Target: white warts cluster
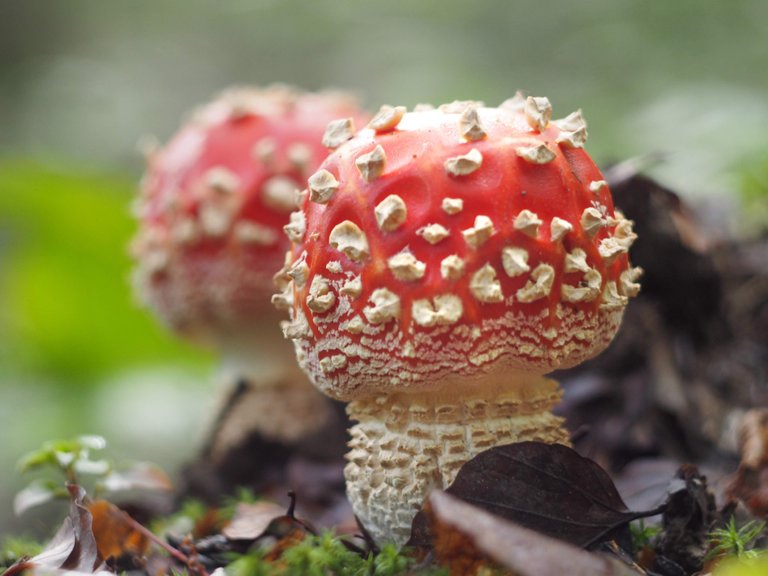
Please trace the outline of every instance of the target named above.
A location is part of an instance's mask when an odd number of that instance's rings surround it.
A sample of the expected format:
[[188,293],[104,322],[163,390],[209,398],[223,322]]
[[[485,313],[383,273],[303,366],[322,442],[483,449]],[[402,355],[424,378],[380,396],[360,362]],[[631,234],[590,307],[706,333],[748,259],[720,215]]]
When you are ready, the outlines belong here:
[[449,236],[449,231],[443,226],[439,224],[431,224],[417,230],[416,234],[424,238],[430,244],[434,245],[440,242],[444,239]]
[[343,354],[335,354],[330,356],[320,359],[320,364],[321,370],[325,373],[330,373],[342,369],[346,366],[348,361],[346,356]]
[[516,296],[519,301],[523,303],[528,303],[549,296],[555,279],[555,270],[551,265],[542,263],[537,266],[531,273],[531,280],[528,281],[525,286],[517,291]]
[[369,183],[374,181],[382,175],[386,166],[386,155],[382,145],[377,145],[370,153],[361,155],[355,162],[357,168],[364,180]]
[[441,205],[443,211],[450,215],[454,215],[460,213],[463,209],[463,199],[457,198],[443,198]]
[[406,108],[402,106],[393,107],[388,105],[383,105],[367,125],[378,133],[388,132],[394,129],[399,123],[406,112]]
[[542,223],[542,221],[536,214],[529,210],[523,209],[514,220],[514,228],[517,230],[522,232],[532,238],[536,238],[539,228]]
[[595,300],[599,295],[602,282],[602,277],[596,269],[588,268],[584,274],[583,278],[578,286],[573,286],[566,284],[561,285],[561,292],[563,300],[573,303],[584,302],[589,302]]
[[561,132],[556,139],[556,143],[561,144],[571,148],[582,148],[586,143],[588,135],[587,130],[587,124],[580,109],[557,121],[553,122],[560,128]]
[[346,282],[340,289],[341,294],[348,296],[354,299],[358,298],[362,292],[362,281],[360,276],[356,276]]
[[628,297],[619,293],[616,282],[612,281],[608,281],[606,284],[600,304],[601,309],[614,310],[623,308],[627,303]]
[[225,194],[234,194],[240,185],[240,180],[232,171],[224,167],[218,166],[208,170],[205,175],[205,182],[208,187],[217,192]]
[[294,282],[298,288],[302,288],[306,283],[309,273],[309,267],[306,262],[306,252],[287,270],[287,274]]
[[390,194],[375,207],[374,212],[378,226],[382,231],[389,232],[393,231],[400,227],[405,221],[407,217],[407,208],[405,203],[401,197],[395,194]]
[[568,221],[558,217],[554,217],[550,224],[550,241],[555,242],[560,241],[564,236],[573,230],[573,225]]
[[282,176],[273,176],[264,183],[262,197],[265,204],[272,209],[279,212],[287,213],[297,209],[299,202],[299,193],[296,184],[292,179]]
[[315,275],[310,285],[309,292],[306,301],[308,308],[314,312],[318,313],[322,313],[327,311],[335,305],[336,297],[330,287],[328,280],[319,275]]
[[400,300],[398,296],[386,288],[377,288],[370,296],[369,301],[372,305],[365,308],[363,312],[370,323],[375,324],[383,324],[391,320],[399,318],[400,314]]
[[637,280],[639,279],[643,272],[642,268],[638,267],[634,267],[624,271],[620,275],[619,280],[621,291],[626,297],[634,297],[638,295],[641,287]]
[[474,148],[466,154],[449,158],[444,162],[444,167],[447,173],[453,176],[463,176],[471,174],[481,167],[483,159],[482,155],[479,150]]
[[323,204],[327,204],[339,188],[339,182],[329,171],[322,169],[312,175],[308,180],[309,197],[312,202]]
[[242,221],[235,224],[233,231],[234,238],[241,244],[248,245],[252,245],[267,246],[275,244],[278,240],[278,235],[273,229],[255,222],[249,221]]
[[201,199],[199,217],[201,231],[206,235],[212,237],[222,237],[229,230],[239,205],[240,198],[235,194],[240,185],[240,179],[228,169],[223,167],[214,167],[207,171],[204,177],[204,182],[208,192]]
[[333,150],[351,138],[355,132],[353,118],[345,118],[330,122],[327,126],[322,139],[322,145]]
[[257,141],[252,150],[252,156],[258,160],[263,164],[267,166],[271,165],[274,162],[277,148],[277,144],[273,137],[265,137]]
[[529,96],[525,101],[523,109],[527,122],[533,130],[543,131],[548,125],[551,117],[552,109],[550,101],[545,97],[535,97]]
[[358,315],[349,319],[346,323],[342,325],[342,329],[344,329],[349,332],[353,334],[361,334],[365,327],[365,324],[361,317]]
[[473,274],[470,280],[469,287],[471,293],[478,301],[486,303],[495,303],[502,302],[504,298],[501,288],[501,284],[497,278],[496,272],[490,264],[486,264]]
[[465,263],[463,259],[456,255],[449,255],[441,261],[440,269],[442,278],[448,280],[457,280],[462,277],[465,271]]
[[527,162],[535,164],[545,164],[554,160],[558,156],[546,144],[542,143],[532,146],[522,146],[515,149],[516,154]]
[[592,239],[603,227],[607,225],[607,222],[599,210],[593,207],[584,209],[580,221],[582,227],[585,233]]
[[502,264],[506,274],[510,277],[517,277],[531,270],[528,263],[529,254],[524,248],[506,247],[502,251]]
[[285,233],[292,242],[296,243],[300,243],[303,239],[306,232],[306,220],[303,211],[299,210],[291,213],[289,217],[289,223],[284,226],[283,229]]
[[460,118],[459,124],[460,132],[463,138],[468,141],[474,141],[481,140],[487,137],[487,134],[481,125],[476,107],[470,106],[465,109]]
[[607,264],[611,263],[620,255],[628,252],[628,247],[619,239],[615,237],[609,237],[601,240],[598,249],[600,255]]
[[389,268],[395,277],[401,281],[413,281],[421,279],[424,275],[426,270],[426,264],[418,260],[411,252],[407,249],[389,258],[387,262]]
[[637,234],[634,233],[633,228],[633,221],[621,218],[618,223],[614,231],[614,237],[624,248],[629,249],[637,238]]
[[482,215],[475,216],[474,226],[462,231],[462,234],[466,242],[471,248],[476,249],[483,245],[490,237],[494,232],[494,228],[492,220],[488,216]]
[[340,251],[353,261],[359,262],[365,259],[369,253],[369,247],[366,235],[362,231],[359,226],[349,220],[345,220],[334,227],[329,236],[329,243],[336,249]]
[[604,180],[598,180],[590,182],[589,186],[589,190],[594,194],[599,194],[603,189],[607,187],[608,183]]
[[586,252],[580,248],[576,248],[571,252],[566,254],[564,262],[564,270],[566,273],[581,272],[587,272],[590,268],[586,261]]
[[296,171],[303,175],[312,163],[313,155],[311,148],[305,144],[298,142],[289,146],[286,152],[287,158]]
[[419,326],[428,327],[432,327],[436,325],[449,325],[454,324],[459,321],[463,312],[463,307],[461,299],[457,296],[449,294],[434,297],[431,302],[427,299],[418,299],[413,302],[411,311],[414,322]]

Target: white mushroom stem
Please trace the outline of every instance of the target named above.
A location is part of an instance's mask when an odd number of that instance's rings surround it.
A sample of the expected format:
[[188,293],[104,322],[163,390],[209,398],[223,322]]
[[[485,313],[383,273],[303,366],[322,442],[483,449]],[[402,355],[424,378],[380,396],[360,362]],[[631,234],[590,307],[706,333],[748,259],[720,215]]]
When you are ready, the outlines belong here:
[[355,400],[347,408],[349,416],[358,422],[351,430],[350,450],[345,471],[348,495],[355,513],[375,540],[403,545],[409,537],[413,518],[432,489],[444,489],[452,483],[461,466],[476,455],[495,446],[528,440],[569,445],[569,435],[562,425],[563,419],[552,414],[551,409],[560,399],[562,392],[556,381],[534,374],[504,374],[482,381],[477,380],[467,383],[448,383],[441,390],[412,393],[396,393]]
[[319,431],[335,417],[331,404],[309,381],[306,375],[298,368],[292,343],[285,340],[278,324],[263,326],[261,331],[221,344],[222,360],[217,375],[217,406],[213,413],[214,419],[207,428],[205,456],[214,462],[220,461],[233,448],[244,441],[251,434],[257,433],[266,440],[291,445]]

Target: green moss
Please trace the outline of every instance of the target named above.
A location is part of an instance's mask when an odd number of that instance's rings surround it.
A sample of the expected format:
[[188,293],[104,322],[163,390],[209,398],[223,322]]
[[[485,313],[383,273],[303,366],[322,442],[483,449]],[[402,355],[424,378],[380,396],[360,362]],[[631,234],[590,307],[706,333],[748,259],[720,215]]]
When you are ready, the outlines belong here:
[[43,545],[36,541],[29,539],[17,537],[8,537],[0,541],[0,568],[6,568],[23,558],[35,556],[42,551]]

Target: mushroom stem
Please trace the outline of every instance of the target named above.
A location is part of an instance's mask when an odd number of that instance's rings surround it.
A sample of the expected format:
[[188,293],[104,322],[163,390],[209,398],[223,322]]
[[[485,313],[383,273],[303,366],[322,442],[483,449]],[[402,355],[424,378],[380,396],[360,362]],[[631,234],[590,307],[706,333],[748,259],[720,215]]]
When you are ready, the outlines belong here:
[[265,328],[259,335],[248,338],[246,343],[241,339],[237,346],[223,347],[225,353],[217,375],[217,403],[214,421],[209,425],[205,451],[206,457],[216,462],[225,458],[229,451],[255,433],[267,440],[292,445],[320,431],[336,417],[331,402],[310,383],[306,375],[297,367],[293,346],[271,327]]
[[397,393],[370,397],[352,402],[347,407],[349,416],[358,422],[351,430],[350,450],[345,473],[348,494],[355,513],[377,541],[390,540],[401,546],[409,538],[412,519],[431,490],[448,488],[464,463],[478,454],[495,446],[529,440],[569,445],[569,433],[562,427],[563,419],[552,414],[551,409],[560,399],[562,392],[557,382],[536,374],[514,374],[495,377],[491,382],[451,383],[436,392]]

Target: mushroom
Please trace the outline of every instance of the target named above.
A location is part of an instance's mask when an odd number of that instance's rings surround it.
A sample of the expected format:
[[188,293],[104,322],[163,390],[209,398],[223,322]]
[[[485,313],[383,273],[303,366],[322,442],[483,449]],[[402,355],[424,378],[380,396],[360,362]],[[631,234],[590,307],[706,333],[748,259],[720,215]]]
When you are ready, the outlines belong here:
[[[218,423],[224,427],[214,431],[211,457],[215,460],[254,430],[267,439],[291,443],[316,431],[330,416],[328,401],[307,382],[305,375],[298,370],[291,346],[283,340],[279,330],[279,315],[270,304],[274,275],[283,265],[289,241],[282,232],[284,228],[295,241],[303,235],[303,220],[290,216],[300,202],[299,189],[329,152],[321,143],[328,121],[343,115],[350,123],[366,121],[352,97],[339,93],[305,93],[283,86],[265,88],[237,88],[228,90],[196,112],[164,148],[149,151],[147,169],[136,206],[139,229],[131,247],[136,263],[133,278],[136,295],[165,325],[185,338],[214,347],[222,357],[219,379],[223,386],[222,403],[238,389],[240,398],[229,418]],[[247,384],[248,394],[242,394],[242,384]]]
[[[299,362],[317,386],[332,397],[348,402],[348,414],[355,421],[345,474],[353,510],[375,539],[403,544],[409,536],[412,518],[432,488],[447,488],[464,462],[493,446],[527,440],[569,444],[569,435],[551,409],[562,396],[557,382],[544,376],[554,370],[573,366],[600,353],[613,339],[629,297],[637,294],[639,269],[630,268],[627,253],[635,236],[628,221],[615,211],[608,186],[591,186],[604,178],[582,147],[587,128],[580,114],[550,122],[551,106],[546,98],[530,98],[520,106],[489,108],[473,102],[456,102],[436,109],[408,112],[386,130],[364,128],[334,151],[321,166],[339,185],[328,203],[306,198],[296,218],[306,223],[305,235],[293,244],[286,271],[302,267],[301,276],[286,283],[291,320],[283,325],[285,333],[294,339]],[[325,305],[313,306],[313,288],[320,276]],[[375,157],[376,171],[364,166]]]

